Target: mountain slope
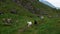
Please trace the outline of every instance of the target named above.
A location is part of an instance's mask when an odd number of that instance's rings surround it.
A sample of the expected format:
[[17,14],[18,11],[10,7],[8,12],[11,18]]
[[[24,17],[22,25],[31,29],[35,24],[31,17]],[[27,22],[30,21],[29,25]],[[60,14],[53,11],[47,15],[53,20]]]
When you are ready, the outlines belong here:
[[[2,0],[4,1],[1,0],[0,3],[0,34],[60,34],[60,16],[57,14],[60,14],[60,12],[57,10],[50,7],[46,5],[45,5],[37,0],[4,0],[6,1]],[[11,19],[12,23],[10,24],[11,23],[8,24],[4,24],[7,22],[3,20],[5,19]],[[29,21],[33,22],[33,25],[32,26],[27,28],[27,22],[29,22]],[[34,24],[34,21],[37,21],[38,24]],[[41,17],[42,16],[45,18],[41,19]],[[14,11],[14,12],[10,12],[13,11]],[[15,12],[15,11],[16,11],[17,12]],[[2,13],[2,14],[1,15],[1,13]]]
[[[13,2],[9,0],[6,0],[6,2],[0,2],[0,13],[1,11],[5,13],[2,15],[0,15],[0,34],[12,34],[17,30],[24,27],[28,27],[25,25],[27,25],[27,21],[32,21],[33,23],[35,19],[36,20],[38,21],[39,20],[38,17],[37,17],[33,14],[31,13],[26,9],[21,6],[19,6]],[[12,21],[11,25],[7,24],[5,26],[5,22],[3,22],[3,19],[12,19]],[[9,12],[12,10],[17,11],[17,14],[11,13]]]
[[50,7],[42,3],[37,0],[31,0],[33,1],[29,0],[18,0],[16,1],[12,1],[14,2],[18,4],[18,5],[22,5],[23,7],[27,9],[32,13],[39,14],[39,16],[41,12],[45,12],[50,13],[50,14],[54,12],[53,8]]
[[51,7],[51,8],[55,8],[55,6],[54,6],[50,3],[46,1],[39,1],[41,2]]

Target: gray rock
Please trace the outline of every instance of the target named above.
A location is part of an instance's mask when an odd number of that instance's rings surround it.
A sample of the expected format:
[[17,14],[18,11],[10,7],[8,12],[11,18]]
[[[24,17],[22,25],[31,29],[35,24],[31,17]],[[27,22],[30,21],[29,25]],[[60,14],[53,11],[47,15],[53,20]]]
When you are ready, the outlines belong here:
[[17,14],[17,11],[15,10],[11,10],[10,13],[15,14]]
[[60,14],[56,14],[59,16],[60,18]]
[[12,23],[12,19],[8,18],[8,19],[3,18],[4,25],[11,25]]
[[49,14],[45,11],[40,11],[40,14],[43,15],[47,15]]
[[40,16],[41,19],[44,19],[44,16]]
[[60,14],[57,14],[52,17],[60,17]]

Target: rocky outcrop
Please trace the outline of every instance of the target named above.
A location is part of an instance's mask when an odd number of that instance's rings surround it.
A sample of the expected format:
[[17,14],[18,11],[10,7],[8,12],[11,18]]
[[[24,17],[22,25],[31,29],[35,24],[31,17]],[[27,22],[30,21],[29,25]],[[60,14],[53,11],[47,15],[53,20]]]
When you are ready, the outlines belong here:
[[36,14],[38,16],[42,15],[46,15],[46,17],[49,13],[50,14],[48,10],[48,9],[47,7],[47,11],[46,11],[41,8],[36,7],[32,4],[35,3],[37,4],[35,5],[40,4],[38,1],[39,0],[13,0],[13,2],[14,2],[19,5],[20,5],[29,10],[32,14]]
[[34,13],[38,11],[40,11],[40,9],[33,6],[32,3],[33,2],[37,1],[35,0],[12,0],[19,5],[21,5],[27,9],[32,13]]

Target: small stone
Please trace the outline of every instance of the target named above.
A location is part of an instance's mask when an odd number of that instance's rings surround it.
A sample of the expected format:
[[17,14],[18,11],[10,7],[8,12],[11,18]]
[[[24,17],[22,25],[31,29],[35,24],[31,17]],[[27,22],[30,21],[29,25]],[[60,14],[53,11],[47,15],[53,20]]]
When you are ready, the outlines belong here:
[[60,17],[60,14],[56,14],[55,17]]
[[8,19],[3,18],[3,21],[5,25],[10,25],[12,23],[12,19],[8,18]]
[[11,23],[11,19],[7,19],[7,23]]
[[40,16],[41,19],[44,19],[44,16]]

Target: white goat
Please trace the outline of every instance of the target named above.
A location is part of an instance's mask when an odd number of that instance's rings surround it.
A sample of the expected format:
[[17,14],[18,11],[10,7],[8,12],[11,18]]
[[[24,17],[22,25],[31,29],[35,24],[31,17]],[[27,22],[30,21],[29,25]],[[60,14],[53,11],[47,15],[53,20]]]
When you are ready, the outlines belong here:
[[27,21],[28,27],[32,25],[32,22],[30,20],[28,23]]

